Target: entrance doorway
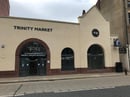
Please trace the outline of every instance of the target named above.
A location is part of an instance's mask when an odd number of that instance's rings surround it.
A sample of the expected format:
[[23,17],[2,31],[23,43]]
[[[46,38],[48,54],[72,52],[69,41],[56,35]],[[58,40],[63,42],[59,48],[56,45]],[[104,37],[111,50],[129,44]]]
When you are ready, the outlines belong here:
[[36,41],[33,41],[29,42],[24,45],[23,46],[20,53],[19,57],[20,61],[19,68],[19,76],[31,76],[42,75],[46,75],[46,70],[47,56],[47,52],[45,47],[38,42]]
[[38,65],[37,67],[37,62],[30,62],[29,67],[29,74],[32,75],[37,75],[37,69]]
[[94,44],[96,45],[93,45],[89,48],[87,53],[88,57],[88,68],[91,69],[104,69],[105,67],[104,54],[104,52],[101,46]]
[[38,71],[37,68],[38,70],[38,62],[39,64],[38,59],[39,58],[35,57],[33,59],[30,57],[28,61],[29,70],[29,74],[32,75],[37,75]]

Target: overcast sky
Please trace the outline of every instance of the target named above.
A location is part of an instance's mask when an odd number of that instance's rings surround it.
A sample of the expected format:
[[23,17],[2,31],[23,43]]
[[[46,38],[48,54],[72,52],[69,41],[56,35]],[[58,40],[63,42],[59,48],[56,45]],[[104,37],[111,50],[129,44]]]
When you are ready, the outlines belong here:
[[39,19],[54,20],[63,21],[76,22],[78,21],[77,18],[79,16],[82,14],[82,10],[84,10],[88,11],[97,1],[98,0],[10,0],[10,7],[11,11],[10,14],[11,16],[20,17],[34,18]]

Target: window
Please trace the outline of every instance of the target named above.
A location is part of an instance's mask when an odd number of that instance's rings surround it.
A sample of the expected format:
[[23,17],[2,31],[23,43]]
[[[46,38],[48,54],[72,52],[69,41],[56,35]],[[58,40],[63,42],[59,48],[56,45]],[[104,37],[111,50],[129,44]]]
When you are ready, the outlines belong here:
[[128,1],[128,6],[130,9],[130,1]]
[[130,13],[128,13],[128,21],[130,25]]
[[42,57],[46,56],[46,50],[42,45],[37,42],[30,42],[26,44],[23,46],[23,48],[21,52],[21,56],[25,57],[23,56],[30,56],[28,57],[32,56],[31,57],[35,56],[39,57],[38,56],[40,57],[41,55]]
[[104,53],[103,48],[99,45],[95,44],[91,46],[89,47],[91,48],[89,48],[87,53],[88,57],[88,68],[91,69],[104,69],[105,67]]
[[95,37],[98,37],[99,35],[99,31],[97,29],[93,29],[92,31],[92,35]]
[[70,48],[66,48],[64,49],[63,50],[61,56],[62,57],[61,62],[62,65],[61,68],[62,71],[70,70],[74,70],[74,53],[72,49]]

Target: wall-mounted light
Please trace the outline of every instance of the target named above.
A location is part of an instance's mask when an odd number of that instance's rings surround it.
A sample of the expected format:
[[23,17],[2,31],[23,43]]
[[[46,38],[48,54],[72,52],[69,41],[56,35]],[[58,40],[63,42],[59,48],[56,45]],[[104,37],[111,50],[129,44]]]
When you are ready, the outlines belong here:
[[120,39],[113,39],[114,48],[115,47],[120,47],[121,45],[120,41],[118,40]]

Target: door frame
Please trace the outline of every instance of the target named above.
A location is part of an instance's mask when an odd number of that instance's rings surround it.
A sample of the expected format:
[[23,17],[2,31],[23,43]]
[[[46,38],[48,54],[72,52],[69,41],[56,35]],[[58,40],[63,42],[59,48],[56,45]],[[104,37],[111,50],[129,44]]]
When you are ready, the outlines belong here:
[[20,57],[21,51],[23,46],[28,43],[34,41],[38,42],[39,43],[44,47],[45,47],[47,54],[46,68],[46,75],[48,75],[50,71],[50,50],[47,44],[41,40],[39,39],[33,38],[29,38],[31,39],[27,39],[20,43],[17,48],[16,50],[15,57],[15,72],[18,77],[19,75],[19,71]]

